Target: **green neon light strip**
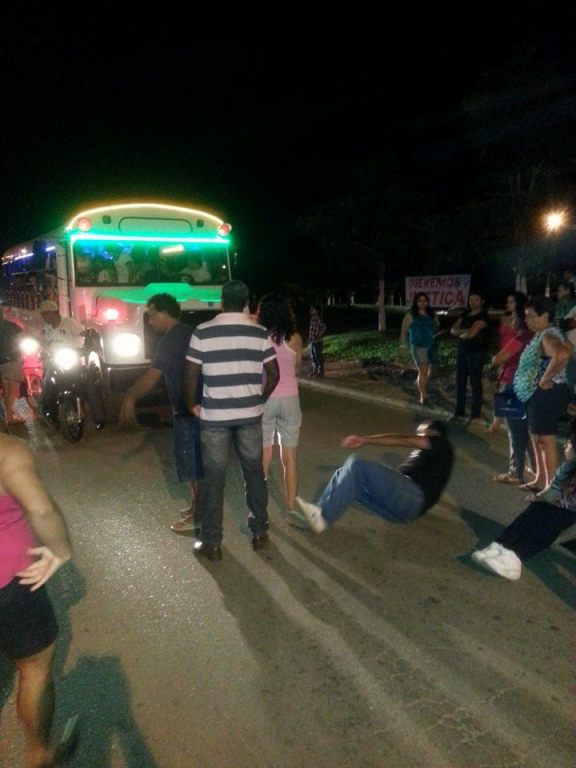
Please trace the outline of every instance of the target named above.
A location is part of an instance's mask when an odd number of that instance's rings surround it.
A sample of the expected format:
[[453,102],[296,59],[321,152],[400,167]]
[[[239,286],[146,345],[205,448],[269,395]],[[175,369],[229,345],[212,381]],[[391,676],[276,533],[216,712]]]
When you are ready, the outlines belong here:
[[222,238],[218,236],[212,238],[190,237],[162,236],[139,236],[127,235],[123,236],[117,235],[105,235],[87,234],[83,233],[71,235],[70,239],[72,244],[74,244],[79,241],[119,241],[124,242],[128,241],[141,242],[191,243],[205,243],[217,245],[223,244],[227,246],[230,242],[230,238]]
[[152,283],[144,287],[133,289],[120,288],[98,291],[98,295],[107,298],[119,299],[127,303],[144,304],[154,295],[160,293],[168,293],[180,303],[195,300],[204,303],[220,303],[222,287],[202,286],[193,286],[181,283]]

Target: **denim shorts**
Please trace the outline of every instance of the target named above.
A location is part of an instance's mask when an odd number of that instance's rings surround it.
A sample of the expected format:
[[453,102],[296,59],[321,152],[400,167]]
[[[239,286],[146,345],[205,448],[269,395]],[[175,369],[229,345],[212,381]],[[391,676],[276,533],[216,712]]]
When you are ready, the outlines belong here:
[[297,448],[299,441],[299,435],[302,417],[298,395],[285,397],[269,398],[265,405],[262,419],[263,447],[273,446],[275,434],[278,433],[278,440],[280,445],[287,448]]
[[427,365],[431,364],[429,356],[429,351],[427,347],[417,347],[411,346],[411,352],[413,360],[416,365]]
[[29,585],[21,585],[16,577],[7,585],[0,589],[0,653],[9,659],[15,660],[36,655],[50,646],[56,639],[58,628],[53,609],[45,586],[43,586],[32,592]]
[[191,482],[201,480],[203,476],[203,471],[201,457],[200,432],[200,425],[198,419],[194,417],[188,417],[174,416],[174,453],[177,477],[180,482]]

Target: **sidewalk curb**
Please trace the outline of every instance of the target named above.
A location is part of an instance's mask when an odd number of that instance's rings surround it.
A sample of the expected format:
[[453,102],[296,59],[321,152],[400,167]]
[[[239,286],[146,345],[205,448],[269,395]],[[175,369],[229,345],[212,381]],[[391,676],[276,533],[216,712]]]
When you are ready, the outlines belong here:
[[319,391],[327,391],[333,394],[375,404],[385,405],[407,411],[414,412],[420,412],[427,415],[434,415],[449,418],[452,413],[440,408],[428,408],[412,402],[392,398],[385,395],[378,395],[359,391],[352,388],[332,384],[324,380],[323,381],[303,379],[298,379],[299,386]]

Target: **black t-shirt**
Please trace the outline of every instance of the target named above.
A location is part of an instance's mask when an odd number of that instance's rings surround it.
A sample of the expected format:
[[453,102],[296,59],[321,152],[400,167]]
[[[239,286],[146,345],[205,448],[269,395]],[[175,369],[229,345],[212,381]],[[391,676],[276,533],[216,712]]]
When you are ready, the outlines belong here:
[[423,513],[435,505],[442,493],[449,479],[453,464],[453,450],[451,444],[445,437],[437,436],[429,436],[430,449],[415,449],[404,463],[398,467],[398,471],[410,478],[422,489],[425,499]]
[[465,310],[460,319],[460,329],[470,329],[474,323],[480,320],[486,322],[486,327],[481,330],[477,335],[470,339],[459,339],[459,350],[466,352],[470,352],[485,351],[489,348],[490,338],[489,324],[490,320],[487,310],[482,310],[476,314],[471,314],[471,310]]
[[20,351],[18,345],[18,336],[22,333],[22,329],[16,324],[2,318],[0,321],[0,364],[17,360],[20,355]]
[[[155,356],[151,363],[151,367],[162,372],[164,376],[168,395],[174,415],[187,417],[192,416],[187,408],[183,391],[184,369],[191,336],[193,331],[192,327],[183,323],[179,323],[160,338]],[[195,401],[200,402],[201,394]],[[199,381],[199,388],[201,393],[201,385]]]

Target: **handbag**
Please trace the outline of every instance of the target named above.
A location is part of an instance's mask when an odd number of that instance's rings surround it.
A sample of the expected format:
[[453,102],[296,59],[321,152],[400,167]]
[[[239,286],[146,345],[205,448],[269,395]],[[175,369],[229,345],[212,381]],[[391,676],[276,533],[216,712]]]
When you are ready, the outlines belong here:
[[493,408],[495,416],[511,419],[526,419],[527,415],[526,412],[525,403],[518,398],[514,392],[496,392],[493,396]]

